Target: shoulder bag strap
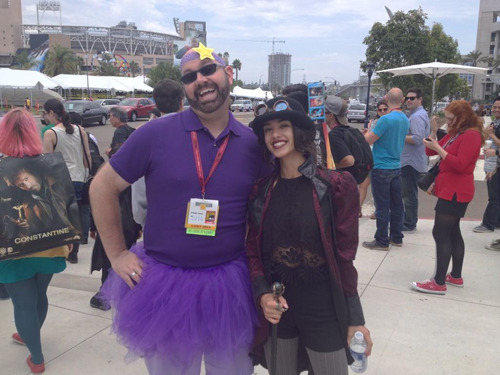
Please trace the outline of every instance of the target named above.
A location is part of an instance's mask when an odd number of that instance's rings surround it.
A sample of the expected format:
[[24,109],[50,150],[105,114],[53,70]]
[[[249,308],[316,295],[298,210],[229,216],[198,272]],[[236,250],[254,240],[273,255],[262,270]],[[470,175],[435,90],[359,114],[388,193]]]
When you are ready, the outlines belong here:
[[87,167],[89,172],[89,177],[90,175],[90,167],[91,165],[87,156],[86,151],[84,146],[83,137],[80,126],[78,124],[77,126],[79,131],[81,142],[83,153],[85,159],[87,163]]
[[54,132],[56,139],[56,141],[54,145],[53,146],[54,151],[57,146],[58,140],[58,136],[56,131],[52,128],[48,130],[52,130]]

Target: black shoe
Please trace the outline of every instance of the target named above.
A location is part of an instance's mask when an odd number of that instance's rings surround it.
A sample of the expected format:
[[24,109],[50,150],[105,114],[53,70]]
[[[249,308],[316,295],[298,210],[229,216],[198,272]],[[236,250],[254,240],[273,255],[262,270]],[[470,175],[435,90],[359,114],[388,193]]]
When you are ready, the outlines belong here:
[[105,302],[101,299],[99,297],[99,293],[97,293],[91,298],[90,302],[90,306],[101,310],[106,311],[110,309],[110,306]]
[[71,252],[68,256],[67,261],[72,264],[77,264],[78,262],[78,257],[77,253]]
[[364,241],[362,244],[363,247],[373,250],[382,250],[386,251],[389,250],[389,246],[388,245],[384,245],[379,243],[375,240],[371,241]]
[[88,239],[83,239],[81,242],[81,244],[85,245],[88,244]]

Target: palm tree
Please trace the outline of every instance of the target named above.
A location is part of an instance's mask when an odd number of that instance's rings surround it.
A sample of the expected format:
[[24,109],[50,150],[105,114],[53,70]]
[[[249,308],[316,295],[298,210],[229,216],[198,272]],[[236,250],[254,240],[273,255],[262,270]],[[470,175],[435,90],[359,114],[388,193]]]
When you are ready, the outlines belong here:
[[78,67],[79,62],[75,54],[69,49],[60,45],[56,45],[48,51],[47,57],[45,61],[45,67],[43,71],[47,75],[52,77],[61,74],[73,74],[77,73]]
[[238,81],[238,73],[240,69],[241,71],[242,64],[240,60],[239,59],[235,59],[232,64],[233,67],[236,73],[236,81]]
[[482,52],[480,52],[479,50],[475,50],[470,52],[465,56],[464,62],[472,62],[472,66],[477,66],[477,63],[482,61],[481,60]]
[[[478,50],[476,50],[469,52],[470,53],[465,56],[464,62],[471,62],[473,67],[477,66],[478,61],[479,62],[484,62],[485,57],[482,57],[482,53]],[[473,100],[474,98],[473,92],[474,94],[475,75],[473,75],[472,80],[472,87],[471,96]]]
[[103,60],[104,61],[99,61],[99,68],[98,66],[96,70],[95,68],[95,75],[102,76],[118,76],[120,72],[119,71],[115,66],[114,64]]
[[13,67],[17,69],[24,70],[29,70],[38,64],[37,63],[31,56],[30,56],[28,51],[26,50],[25,50],[15,55],[13,61]]
[[140,67],[138,63],[134,61],[131,61],[129,64],[131,75],[132,73],[132,77],[136,77],[134,76],[140,71]]

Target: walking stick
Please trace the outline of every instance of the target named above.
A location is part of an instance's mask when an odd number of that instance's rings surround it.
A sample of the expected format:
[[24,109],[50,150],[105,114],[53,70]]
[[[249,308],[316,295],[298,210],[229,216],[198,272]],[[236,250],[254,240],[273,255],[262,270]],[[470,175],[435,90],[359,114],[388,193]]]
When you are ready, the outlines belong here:
[[[277,324],[273,324],[272,328],[271,345],[271,356],[270,371],[270,375],[276,375],[276,371],[277,349]],[[279,297],[283,294],[285,289],[284,285],[278,282],[274,282],[272,286],[272,291],[277,304],[277,310],[281,307],[279,303]]]

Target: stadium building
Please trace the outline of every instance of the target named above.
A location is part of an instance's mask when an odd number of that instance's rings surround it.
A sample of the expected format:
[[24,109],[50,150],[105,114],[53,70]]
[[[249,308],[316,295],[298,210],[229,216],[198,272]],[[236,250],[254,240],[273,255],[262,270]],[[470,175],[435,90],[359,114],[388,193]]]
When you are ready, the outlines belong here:
[[[83,65],[81,69],[90,71],[102,61],[111,63],[125,75],[130,75],[130,62],[136,62],[139,68],[138,74],[146,75],[150,70],[161,62],[174,62],[176,53],[186,45],[197,46],[199,42],[206,44],[206,23],[199,21],[190,21],[180,22],[176,17],[173,20],[177,35],[140,30],[131,22],[122,21],[118,25],[109,27],[62,25],[62,8],[59,1],[38,1],[37,6],[37,25],[22,24],[22,9],[20,0],[0,0],[0,39],[0,63],[0,67],[7,67],[11,66],[14,56],[23,50],[28,50],[30,54],[38,63],[37,70],[42,70],[47,51],[56,44],[70,49],[83,60]],[[46,12],[51,12],[59,15],[59,24],[39,24],[40,16]]]

